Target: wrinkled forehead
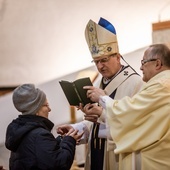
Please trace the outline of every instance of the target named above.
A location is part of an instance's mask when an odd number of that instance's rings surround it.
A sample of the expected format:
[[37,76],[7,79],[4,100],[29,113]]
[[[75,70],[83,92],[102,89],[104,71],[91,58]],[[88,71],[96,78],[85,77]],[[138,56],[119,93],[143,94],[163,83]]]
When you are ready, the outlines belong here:
[[93,60],[98,60],[111,56],[109,55],[103,55],[99,57],[97,57]]

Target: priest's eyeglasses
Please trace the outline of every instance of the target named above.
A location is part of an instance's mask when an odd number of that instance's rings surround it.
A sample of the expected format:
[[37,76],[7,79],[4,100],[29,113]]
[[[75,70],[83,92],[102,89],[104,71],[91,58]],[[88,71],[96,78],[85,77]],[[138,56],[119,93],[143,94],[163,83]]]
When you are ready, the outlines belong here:
[[115,56],[116,56],[117,53],[113,54],[112,54],[101,59],[96,59],[91,61],[93,64],[93,61],[96,65],[100,62],[102,64],[103,64],[109,61],[110,59],[110,57]]
[[147,62],[156,61],[157,59],[158,58],[154,58],[150,59],[145,59],[141,60],[141,65],[143,65],[147,63]]

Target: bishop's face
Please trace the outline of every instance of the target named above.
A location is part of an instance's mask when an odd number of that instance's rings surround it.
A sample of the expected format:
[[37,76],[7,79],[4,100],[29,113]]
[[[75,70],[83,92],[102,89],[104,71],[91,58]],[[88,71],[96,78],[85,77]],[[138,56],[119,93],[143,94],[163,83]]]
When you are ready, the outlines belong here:
[[95,64],[98,70],[102,75],[105,78],[110,79],[112,77],[120,70],[121,66],[120,59],[120,55],[118,54],[111,54],[113,55],[106,56],[102,56],[95,59],[93,61]]

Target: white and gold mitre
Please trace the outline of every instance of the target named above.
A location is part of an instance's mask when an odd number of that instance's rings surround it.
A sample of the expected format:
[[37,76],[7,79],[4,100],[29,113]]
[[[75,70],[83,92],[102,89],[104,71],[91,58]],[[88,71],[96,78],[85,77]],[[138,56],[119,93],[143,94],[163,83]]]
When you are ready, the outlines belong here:
[[110,55],[115,53],[119,53],[117,38],[115,29],[113,25],[109,22],[106,20],[102,18],[101,17],[98,24],[91,20],[90,19],[86,27],[85,32],[85,37],[90,51],[93,59],[104,55]]

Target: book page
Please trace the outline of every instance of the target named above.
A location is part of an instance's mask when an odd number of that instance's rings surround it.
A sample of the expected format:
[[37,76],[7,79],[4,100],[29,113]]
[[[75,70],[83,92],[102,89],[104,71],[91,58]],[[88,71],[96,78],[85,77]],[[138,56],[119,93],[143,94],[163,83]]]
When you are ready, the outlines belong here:
[[85,77],[87,78],[76,79],[78,80],[74,81],[76,88],[78,92],[81,97],[81,98],[83,105],[85,105],[89,103],[94,103],[88,98],[87,97],[87,93],[86,95],[87,91],[87,90],[82,88],[85,86],[93,86],[91,81],[89,77]]

